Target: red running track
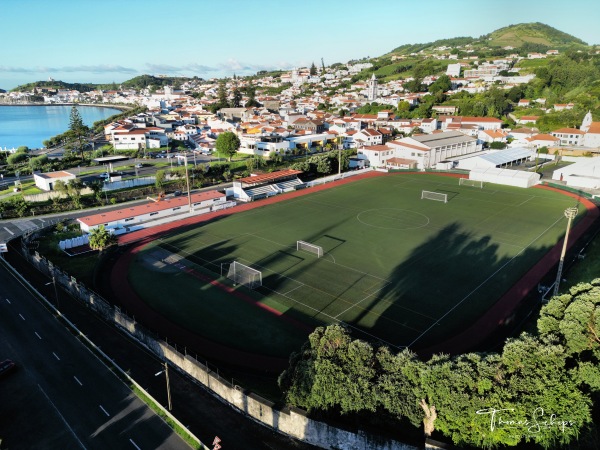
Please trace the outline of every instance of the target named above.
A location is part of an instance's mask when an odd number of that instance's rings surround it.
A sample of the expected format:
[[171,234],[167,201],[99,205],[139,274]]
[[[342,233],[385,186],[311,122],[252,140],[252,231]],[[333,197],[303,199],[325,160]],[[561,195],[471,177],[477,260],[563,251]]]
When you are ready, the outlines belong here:
[[[362,179],[381,176],[393,176],[405,174],[387,174],[379,172],[371,172],[364,174],[306,189],[269,198],[261,201],[244,204],[230,209],[193,217],[124,235],[119,238],[119,246],[139,242],[114,264],[111,276],[113,290],[123,305],[147,326],[179,342],[186,342],[204,356],[238,364],[248,367],[273,371],[283,370],[287,365],[287,360],[272,358],[240,351],[201,337],[166,319],[146,305],[131,287],[127,279],[128,268],[136,253],[149,242],[176,229],[287,200],[338,186]],[[420,355],[429,355],[440,352],[455,354],[465,352],[488,337],[509,318],[523,298],[536,288],[539,282],[559,260],[562,244],[562,239],[484,314],[477,321],[464,331],[438,345],[419,350]],[[599,216],[598,208],[591,202],[574,194],[550,187],[538,185],[534,188],[552,190],[576,199],[588,209],[586,214],[571,231],[569,249],[589,229]],[[461,178],[460,174],[436,174],[442,176]],[[408,172],[413,175],[424,172]]]

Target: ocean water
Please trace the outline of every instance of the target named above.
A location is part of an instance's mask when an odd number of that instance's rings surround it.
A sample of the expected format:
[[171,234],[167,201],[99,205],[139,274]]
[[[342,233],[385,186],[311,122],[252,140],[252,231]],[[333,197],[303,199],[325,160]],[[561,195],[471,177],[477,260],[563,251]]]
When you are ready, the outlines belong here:
[[[32,149],[44,147],[42,142],[49,138],[62,133],[68,130],[71,106],[10,106],[0,105],[0,148],[16,148],[20,146],[27,146]],[[77,106],[84,123],[91,127],[95,121],[104,119],[121,112],[117,109],[91,106]]]

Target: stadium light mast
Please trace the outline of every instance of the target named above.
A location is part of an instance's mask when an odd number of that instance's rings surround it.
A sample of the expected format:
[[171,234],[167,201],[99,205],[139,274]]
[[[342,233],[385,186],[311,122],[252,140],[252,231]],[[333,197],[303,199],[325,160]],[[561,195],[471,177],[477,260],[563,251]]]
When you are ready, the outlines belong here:
[[568,241],[568,237],[570,230],[572,220],[575,218],[578,212],[578,208],[576,206],[567,208],[564,212],[565,217],[568,219],[567,226],[562,249],[559,263],[558,267],[557,276],[554,287],[553,296],[558,295],[559,289],[562,273],[567,246]]
[[170,388],[168,366],[167,362],[164,362],[164,369],[156,373],[155,376],[158,376],[165,372],[166,378],[167,395],[168,401],[168,408],[170,412],[172,410],[172,406]]
[[341,174],[341,151],[340,138],[339,136],[336,138],[338,150],[338,176],[342,175]]

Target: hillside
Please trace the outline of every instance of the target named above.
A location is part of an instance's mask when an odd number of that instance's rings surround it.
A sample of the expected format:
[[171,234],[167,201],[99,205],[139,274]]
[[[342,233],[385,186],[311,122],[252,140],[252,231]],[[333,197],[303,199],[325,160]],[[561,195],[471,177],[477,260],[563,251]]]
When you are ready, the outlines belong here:
[[35,88],[56,89],[78,90],[80,92],[87,92],[91,91],[95,89],[97,85],[89,83],[69,83],[58,80],[58,81],[52,80],[54,81],[38,81],[21,85],[16,87],[11,91],[20,92],[31,91]]
[[587,45],[584,41],[543,23],[536,22],[512,25],[504,27],[478,38],[468,37],[459,37],[448,39],[442,39],[427,43],[415,44],[406,44],[398,47],[391,51],[390,54],[406,54],[422,52],[427,53],[432,52],[439,47],[464,47],[468,45],[476,49],[491,48],[499,48],[510,46],[518,49],[523,47],[527,48],[544,47],[561,49],[573,46],[583,46]]
[[510,46],[517,48],[522,46],[526,43],[539,44],[551,47],[565,47],[573,45],[587,45],[584,41],[545,24],[537,22],[512,25],[499,29],[487,35],[481,37],[481,41],[486,42],[490,46],[495,46],[499,47]]

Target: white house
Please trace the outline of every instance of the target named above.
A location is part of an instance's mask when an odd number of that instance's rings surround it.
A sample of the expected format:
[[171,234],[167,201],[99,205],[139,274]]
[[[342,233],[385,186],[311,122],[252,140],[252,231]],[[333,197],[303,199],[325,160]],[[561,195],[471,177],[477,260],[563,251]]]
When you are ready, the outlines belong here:
[[57,181],[61,181],[66,184],[71,180],[76,179],[76,175],[66,171],[56,171],[58,172],[40,173],[34,173],[33,175],[36,186],[40,189],[46,191],[50,191],[55,190],[55,185]]
[[383,135],[378,130],[371,128],[367,128],[360,131],[354,135],[354,140],[358,142],[362,142],[364,146],[379,145],[383,144]]
[[561,128],[550,133],[552,136],[557,137],[560,141],[560,145],[573,145],[578,146],[583,144],[583,140],[585,133],[579,129],[573,128]]
[[524,140],[528,143],[528,147],[535,148],[535,149],[546,146],[544,147],[556,146],[560,144],[560,139],[554,136],[547,134],[537,134]]

